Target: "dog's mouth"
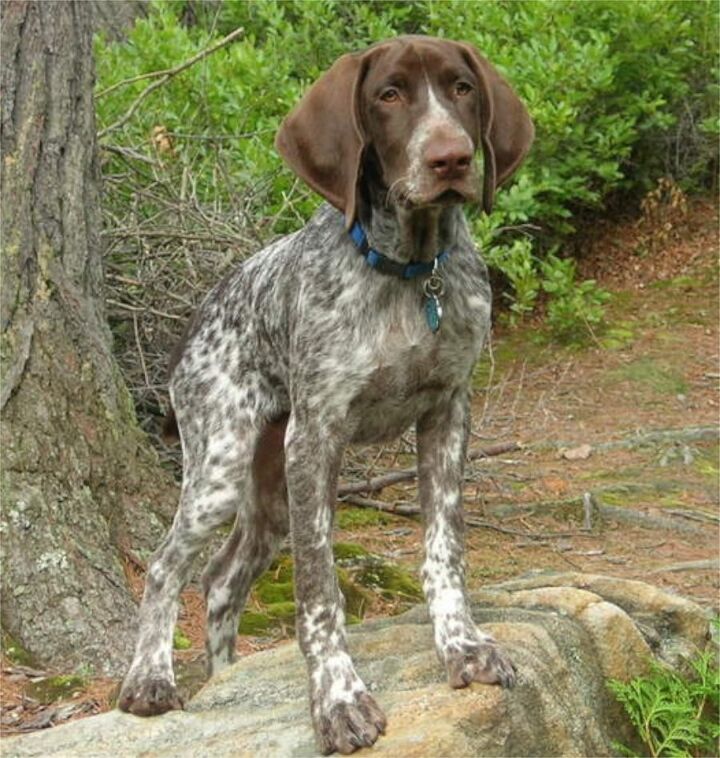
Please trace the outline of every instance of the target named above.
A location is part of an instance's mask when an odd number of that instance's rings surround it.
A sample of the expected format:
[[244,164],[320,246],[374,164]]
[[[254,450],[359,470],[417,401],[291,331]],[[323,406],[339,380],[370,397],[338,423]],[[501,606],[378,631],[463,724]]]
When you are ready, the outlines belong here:
[[476,180],[473,176],[456,180],[446,181],[433,183],[432,187],[413,188],[404,180],[398,181],[392,184],[388,193],[388,201],[409,209],[416,209],[436,207],[445,207],[467,203],[479,203],[479,193]]
[[446,189],[430,201],[432,204],[443,205],[449,205],[463,203],[467,200],[465,194],[455,189]]
[[478,195],[477,191],[473,185],[467,182],[461,182],[439,188],[432,192],[419,197],[411,198],[411,202],[415,207],[432,206],[439,206],[443,207],[460,204],[478,202]]

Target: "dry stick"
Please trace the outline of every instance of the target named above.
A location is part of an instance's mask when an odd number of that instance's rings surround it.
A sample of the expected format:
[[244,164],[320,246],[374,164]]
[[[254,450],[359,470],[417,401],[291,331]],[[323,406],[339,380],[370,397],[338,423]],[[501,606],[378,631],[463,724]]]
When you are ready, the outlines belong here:
[[342,496],[342,502],[351,504],[358,507],[371,509],[402,516],[415,516],[420,514],[420,510],[419,506],[407,504],[392,504],[377,500],[365,498],[358,495],[350,494]]
[[168,313],[149,307],[145,307],[135,306],[108,298],[106,298],[106,303],[123,310],[130,311],[131,313],[148,312],[163,318],[174,320],[185,320],[185,317]]
[[[416,466],[396,471],[393,471],[363,482],[356,482],[341,484],[338,488],[338,498],[353,494],[375,492],[393,484],[414,479],[417,475]],[[470,451],[468,455],[468,460],[474,460],[501,455],[505,453],[520,450],[520,445],[516,442],[509,442]]]
[[502,533],[532,539],[546,539],[576,537],[593,537],[591,533],[581,530],[577,531],[559,532],[531,532],[524,530],[519,530],[501,526],[485,520],[465,517],[465,523],[469,526],[494,530]]
[[168,229],[145,230],[139,227],[135,229],[128,228],[116,230],[110,230],[103,232],[103,236],[112,239],[125,239],[138,237],[145,238],[155,238],[180,239],[188,241],[210,242],[214,242],[218,244],[238,244],[240,240],[236,237],[229,236],[222,236],[213,234],[191,233]]
[[590,492],[585,492],[583,495],[583,511],[584,515],[583,522],[583,529],[589,532],[592,528],[592,521],[593,513],[598,509],[598,505],[595,500],[594,495]]
[[[584,531],[552,532],[531,532],[501,526],[485,520],[471,517],[465,517],[465,522],[469,527],[490,529],[504,534],[537,540],[576,537],[593,537],[591,533]],[[420,515],[420,508],[414,505],[404,504],[391,504],[350,494],[343,497],[343,502],[352,504],[358,507],[376,510],[396,515],[411,517]]]
[[717,571],[720,567],[720,561],[717,559],[706,559],[702,560],[690,561],[667,565],[654,569],[650,573],[680,572],[681,571]]
[[[100,138],[124,125],[133,115],[140,104],[151,93],[165,84],[172,78],[201,60],[220,49],[244,34],[244,28],[238,28],[217,43],[205,49],[183,63],[169,70],[148,73],[124,82],[126,84],[132,81],[137,81],[141,78],[162,77],[144,89],[131,105],[126,113],[114,123],[99,132],[97,136]],[[121,86],[123,81],[99,94],[105,94],[116,86]]]

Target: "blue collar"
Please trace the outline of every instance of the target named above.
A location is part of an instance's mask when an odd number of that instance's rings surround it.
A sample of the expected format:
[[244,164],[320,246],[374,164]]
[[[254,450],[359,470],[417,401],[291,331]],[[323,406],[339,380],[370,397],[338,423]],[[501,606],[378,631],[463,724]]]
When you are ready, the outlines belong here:
[[444,251],[438,254],[435,259],[429,262],[411,261],[405,264],[392,260],[376,250],[370,247],[366,234],[359,222],[356,222],[348,233],[360,252],[365,258],[370,267],[384,274],[391,275],[404,279],[412,279],[422,275],[431,274],[437,265],[444,262],[448,257],[448,252]]

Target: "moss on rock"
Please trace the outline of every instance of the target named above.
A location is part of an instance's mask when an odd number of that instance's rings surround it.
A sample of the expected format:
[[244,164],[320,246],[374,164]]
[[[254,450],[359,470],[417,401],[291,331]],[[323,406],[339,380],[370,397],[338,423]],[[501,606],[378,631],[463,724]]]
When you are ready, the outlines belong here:
[[186,636],[180,629],[181,628],[176,627],[174,631],[173,638],[173,648],[177,650],[185,650],[191,648],[191,642]]
[[18,665],[33,667],[36,665],[34,659],[30,653],[23,647],[8,633],[3,630],[1,638],[1,648],[3,653],[9,660]]
[[353,543],[336,543],[333,547],[334,558],[338,561],[356,561],[360,559],[366,559],[372,557],[372,554],[360,545]]
[[371,604],[373,599],[372,594],[355,581],[349,572],[343,568],[337,566],[336,570],[340,589],[345,599],[345,611],[347,616],[352,616],[361,620],[364,616],[367,609]]
[[292,602],[294,598],[294,589],[292,581],[286,582],[275,582],[272,575],[266,574],[260,578],[254,588],[254,596],[257,601],[263,604],[270,604],[282,602]]
[[241,616],[238,628],[238,633],[243,635],[258,636],[267,635],[271,629],[270,620],[267,614],[253,611],[245,611]]
[[[422,592],[419,584],[406,569],[389,563],[356,543],[337,543],[333,548],[339,587],[345,599],[345,609],[347,624],[359,623],[373,602],[375,592],[387,599],[411,602],[422,599]],[[252,590],[253,609],[244,612],[240,620],[238,630],[241,635],[264,636],[282,634],[295,634],[295,612],[292,557],[284,553],[257,581]]]
[[343,506],[339,508],[336,514],[336,524],[339,529],[352,529],[362,527],[384,525],[392,522],[392,517],[382,511],[365,508],[360,508]]
[[27,691],[28,695],[33,698],[44,704],[48,704],[72,697],[75,692],[83,690],[87,684],[86,680],[83,677],[75,675],[59,675],[46,678],[33,682],[28,686]]
[[246,611],[241,617],[238,629],[238,633],[253,636],[264,636],[279,632],[293,635],[295,627],[295,603],[286,601],[269,604],[260,611]]
[[383,562],[377,562],[372,565],[364,567],[362,571],[356,575],[356,579],[363,585],[376,590],[384,597],[388,599],[398,598],[415,601],[422,600],[423,596],[422,589],[419,582],[406,570],[399,566]]

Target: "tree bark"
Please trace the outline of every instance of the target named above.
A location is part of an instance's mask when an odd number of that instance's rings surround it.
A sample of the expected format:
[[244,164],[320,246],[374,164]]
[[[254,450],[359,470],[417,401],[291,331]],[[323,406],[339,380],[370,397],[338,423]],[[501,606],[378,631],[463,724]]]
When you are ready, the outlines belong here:
[[82,1],[3,0],[1,7],[2,34],[0,151],[2,159],[2,286],[0,292],[0,352],[3,467],[0,480],[2,552],[0,558],[3,628],[40,661],[63,667],[90,664],[103,673],[118,673],[131,654],[135,608],[124,571],[123,550],[152,543],[160,525],[150,510],[169,514],[174,489],[136,423],[132,403],[110,351],[111,339],[103,309],[99,195],[100,185],[93,101],[92,16],[90,6]]
[[150,0],[83,0],[91,7],[93,30],[103,32],[107,38],[113,41],[124,40],[137,18],[147,16],[150,8]]

